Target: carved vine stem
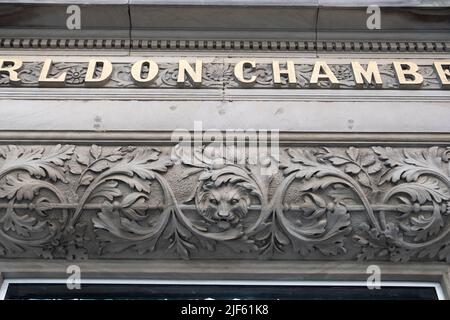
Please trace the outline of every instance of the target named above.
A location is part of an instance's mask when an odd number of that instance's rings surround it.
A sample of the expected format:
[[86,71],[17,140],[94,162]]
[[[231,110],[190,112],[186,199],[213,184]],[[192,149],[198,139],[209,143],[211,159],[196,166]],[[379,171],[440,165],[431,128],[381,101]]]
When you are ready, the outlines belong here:
[[[57,230],[53,230],[45,237],[40,239],[28,240],[24,240],[11,237],[7,234],[1,231],[2,230],[0,227],[1,236],[7,239],[12,242],[24,245],[35,246],[41,245],[47,242],[55,236]],[[35,184],[38,188],[36,189],[41,189],[45,188],[53,192],[61,202],[65,201],[64,195],[53,185],[47,182],[39,180],[37,180],[27,184],[29,186]],[[62,220],[63,224],[67,222],[68,213],[66,209],[63,210],[64,214]],[[9,208],[12,208],[13,206],[14,199],[9,200]],[[8,208],[5,212],[4,216],[8,214]],[[64,224],[62,227],[64,229]]]
[[[9,203],[0,203],[0,209],[3,209],[11,207],[17,209],[40,210],[41,208],[40,204],[26,203],[14,203],[10,205]],[[62,202],[60,203],[47,202],[41,207],[45,209],[76,209],[80,205],[77,203]],[[134,204],[128,207],[135,210],[162,210],[167,207],[164,205],[138,204]],[[397,205],[378,203],[376,204],[372,204],[373,211],[402,211]],[[99,210],[105,207],[103,203],[86,203],[83,208],[89,210]],[[357,212],[364,211],[365,207],[362,205],[356,205],[348,204],[346,207],[348,211],[353,211]],[[183,204],[177,204],[181,211],[191,210],[189,211],[196,211],[197,207],[195,205]],[[247,210],[254,211],[260,211],[264,209],[261,205],[250,205]],[[420,211],[433,211],[433,206],[429,205],[420,205]],[[290,205],[289,210],[294,211],[303,211],[302,207],[298,206]],[[402,207],[406,207],[410,209],[414,209],[414,205],[405,205]],[[120,204],[118,207],[121,208]]]
[[156,173],[155,177],[163,189],[165,198],[170,200],[169,207],[175,208],[175,212],[178,216],[188,228],[196,234],[203,237],[208,238],[215,240],[229,240],[234,239],[240,235],[238,231],[234,229],[227,230],[223,232],[218,233],[206,232],[201,231],[199,227],[195,225],[184,215],[177,202],[172,190],[166,181],[160,174]]
[[81,198],[76,210],[69,221],[68,226],[73,227],[76,223],[81,213],[86,202],[90,196],[93,191],[104,182],[108,180],[115,180],[112,178],[107,178],[113,174],[123,174],[129,176],[126,172],[122,172],[122,168],[116,166],[114,169],[104,172],[97,176],[94,180],[87,188],[84,192],[82,198]]
[[[431,240],[425,242],[417,243],[413,243],[403,240],[403,238],[393,240],[396,243],[405,248],[412,249],[420,249],[429,246],[438,242],[444,239],[450,232],[450,225],[447,225],[447,227],[444,231],[440,233],[440,235]],[[450,189],[450,179],[446,176],[440,172],[428,168],[420,169],[420,175],[424,175],[427,174],[433,176],[437,178],[441,181],[445,183],[446,187]],[[383,202],[385,203],[395,194],[405,186],[400,185],[392,188],[383,198]],[[383,219],[381,220],[385,221],[385,215],[384,211],[380,211],[380,214]],[[436,204],[433,205],[434,210],[439,210]]]
[[334,237],[337,235],[334,233],[329,233],[327,232],[324,236],[311,238],[309,237],[305,237],[297,228],[293,227],[292,223],[284,216],[283,207],[284,196],[286,193],[287,189],[296,178],[297,178],[295,173],[292,173],[284,179],[280,186],[277,190],[273,198],[273,201],[270,208],[275,208],[276,217],[281,224],[287,233],[294,235],[298,239],[305,241],[311,241],[318,242],[326,240]]
[[[340,183],[345,184],[354,190],[358,196],[366,210],[366,212],[370,220],[376,229],[381,232],[382,230],[378,220],[375,216],[371,204],[367,198],[364,192],[356,181],[348,175],[337,169],[330,168],[326,166],[315,166],[321,171],[320,176],[324,176],[328,175],[333,176],[341,180],[336,181],[331,184]],[[295,172],[291,174],[293,174],[295,180]],[[298,169],[295,171],[299,171],[302,169]],[[281,186],[285,187],[283,184]]]
[[357,182],[354,179],[338,170],[330,170],[331,175],[333,175],[337,177],[342,179],[342,183],[354,189],[366,209],[366,212],[372,223],[377,230],[381,231],[381,228],[378,220],[375,216],[371,205],[364,192]]

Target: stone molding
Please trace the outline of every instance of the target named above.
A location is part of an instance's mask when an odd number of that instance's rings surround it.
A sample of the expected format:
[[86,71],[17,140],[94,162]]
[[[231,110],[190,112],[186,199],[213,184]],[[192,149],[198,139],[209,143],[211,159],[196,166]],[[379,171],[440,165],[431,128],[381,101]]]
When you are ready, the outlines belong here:
[[340,40],[320,41],[268,40],[220,40],[210,39],[206,40],[166,39],[101,39],[97,38],[83,39],[59,38],[8,38],[0,37],[0,49],[51,49],[98,50],[103,49],[120,50],[118,49],[141,51],[149,50],[156,51],[174,50],[213,51],[246,51],[250,52],[269,51],[320,52],[338,53],[343,52],[354,52],[395,53],[408,52],[437,53],[450,51],[450,41],[425,40],[421,41],[382,41],[378,40],[370,41]]
[[60,38],[56,39],[52,38],[8,38],[2,37],[0,40],[0,48],[5,49],[89,49],[93,50],[104,49],[130,49],[130,39],[80,39]]

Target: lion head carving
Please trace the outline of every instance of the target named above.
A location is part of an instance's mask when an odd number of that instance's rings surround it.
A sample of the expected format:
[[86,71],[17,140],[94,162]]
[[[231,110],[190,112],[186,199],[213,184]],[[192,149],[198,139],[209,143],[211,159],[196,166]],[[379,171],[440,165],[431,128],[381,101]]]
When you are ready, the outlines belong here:
[[205,183],[196,194],[196,204],[200,214],[209,222],[216,223],[219,228],[226,229],[239,223],[240,220],[247,214],[250,203],[250,197],[246,189],[236,184],[226,183],[216,187],[213,183]]

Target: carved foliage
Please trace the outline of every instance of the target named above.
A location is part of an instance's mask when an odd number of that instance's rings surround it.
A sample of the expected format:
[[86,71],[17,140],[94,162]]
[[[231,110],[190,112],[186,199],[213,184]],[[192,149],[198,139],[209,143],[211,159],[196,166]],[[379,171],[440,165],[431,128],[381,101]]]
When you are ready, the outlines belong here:
[[325,259],[332,256],[336,259],[387,260],[404,262],[409,260],[450,261],[449,219],[450,207],[449,148],[394,148],[388,147],[354,148],[299,147],[287,149],[280,158],[260,155],[255,163],[244,157],[240,148],[224,153],[210,146],[189,149],[179,145],[174,148],[87,146],[0,146],[0,255],[4,257],[34,257],[75,259],[90,258],[222,258]]

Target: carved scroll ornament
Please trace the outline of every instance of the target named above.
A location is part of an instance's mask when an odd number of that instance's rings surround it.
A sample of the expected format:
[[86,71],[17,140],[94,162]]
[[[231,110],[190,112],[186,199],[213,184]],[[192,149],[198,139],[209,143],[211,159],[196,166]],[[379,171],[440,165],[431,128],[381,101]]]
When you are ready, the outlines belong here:
[[[332,260],[450,261],[450,175],[450,149],[436,146],[428,148],[354,147],[297,147],[284,150],[278,161],[270,157],[263,158],[256,164],[237,164],[229,158],[214,159],[208,146],[194,150],[201,160],[194,163],[181,146],[156,148],[141,146],[8,145],[0,146],[0,257],[5,258],[90,259],[262,259]],[[261,169],[273,169],[271,174],[261,174]]]

